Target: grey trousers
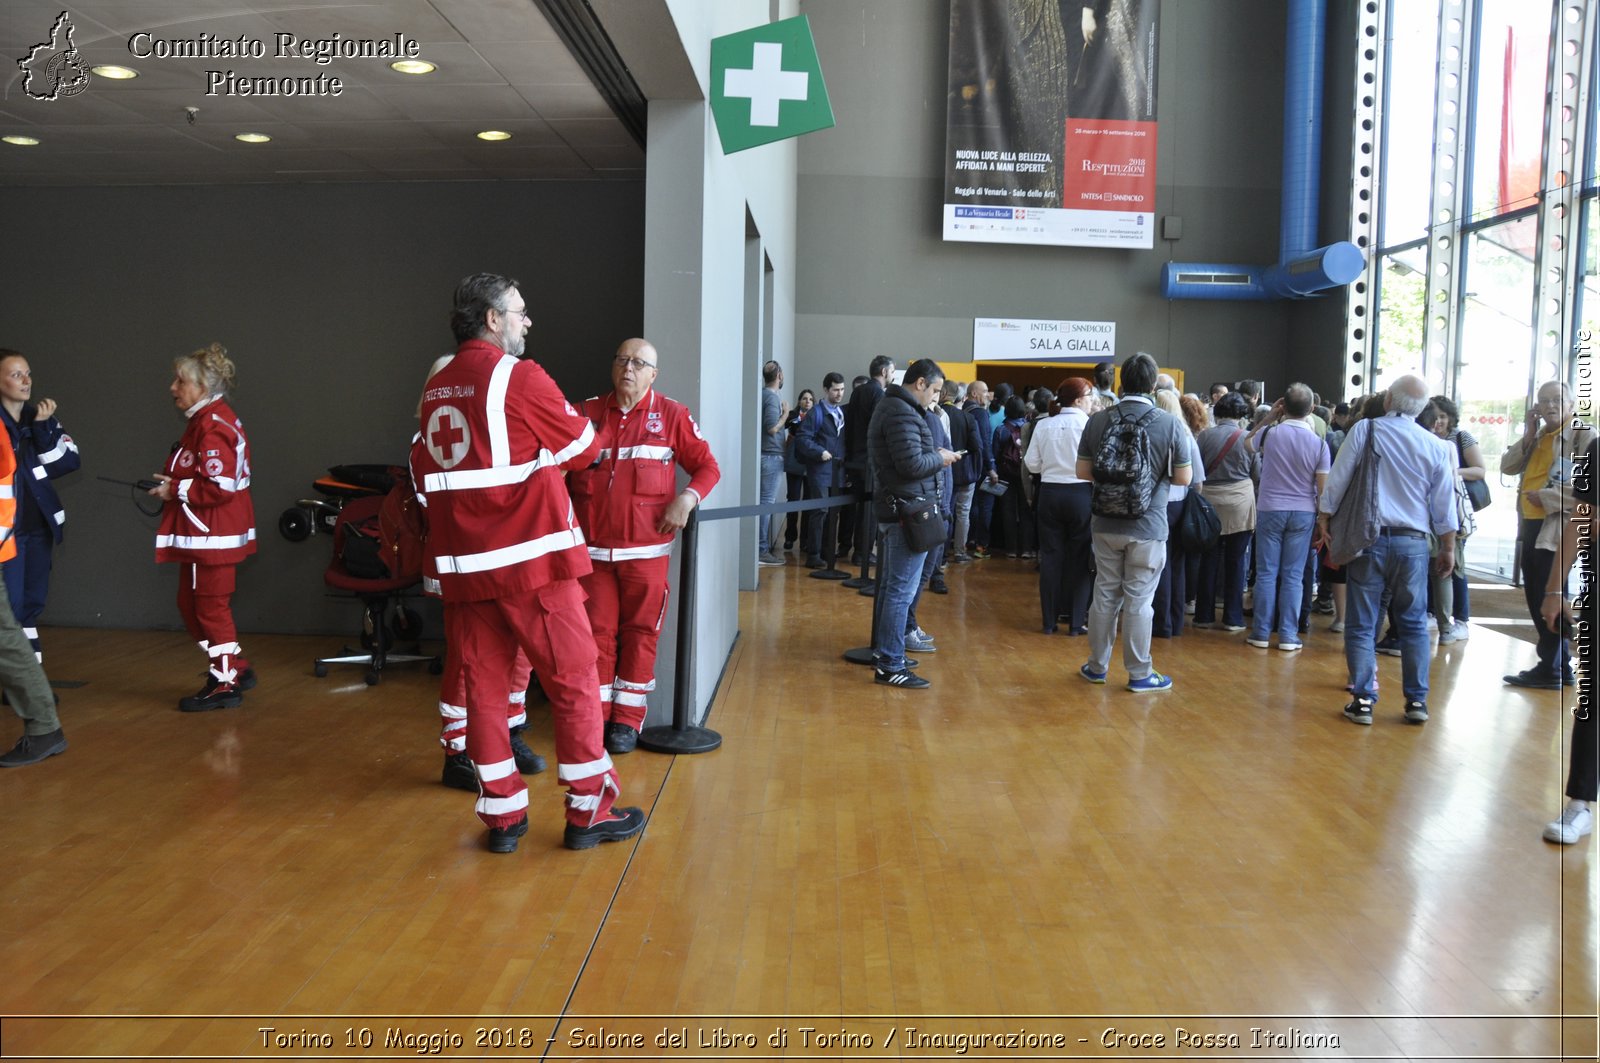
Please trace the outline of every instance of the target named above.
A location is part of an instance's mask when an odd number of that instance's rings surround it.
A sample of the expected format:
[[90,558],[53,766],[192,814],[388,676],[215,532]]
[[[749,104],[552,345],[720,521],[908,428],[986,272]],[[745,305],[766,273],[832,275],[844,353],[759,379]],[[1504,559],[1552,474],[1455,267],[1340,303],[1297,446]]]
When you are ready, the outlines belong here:
[[42,667],[16,619],[6,596],[0,593],[0,683],[13,710],[25,722],[25,732],[30,735],[45,735],[60,729],[52,691]]
[[1124,661],[1130,679],[1141,679],[1151,674],[1152,603],[1165,561],[1165,541],[1133,539],[1125,535],[1094,533],[1093,550],[1097,568],[1092,601],[1088,614],[1089,667],[1098,674],[1107,672],[1117,633],[1117,616],[1121,613],[1124,644]]

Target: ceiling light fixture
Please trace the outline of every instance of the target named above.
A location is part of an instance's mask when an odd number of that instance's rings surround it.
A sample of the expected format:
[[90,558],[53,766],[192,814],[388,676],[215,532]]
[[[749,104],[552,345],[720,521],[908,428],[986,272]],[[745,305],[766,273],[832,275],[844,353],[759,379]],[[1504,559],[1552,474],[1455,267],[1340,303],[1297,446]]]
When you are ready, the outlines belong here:
[[235,135],[235,139],[242,142],[253,144],[265,143],[270,141],[272,137],[260,133],[248,132]]
[[99,76],[115,80],[128,80],[139,77],[138,72],[131,68],[119,65],[109,64],[104,64],[91,67],[91,72]]
[[390,64],[391,69],[404,74],[413,75],[425,75],[433,72],[437,69],[434,63],[418,59],[405,59],[395,61]]
[[508,132],[497,130],[485,130],[476,134],[476,137],[481,140],[494,142],[510,140],[513,135]]
[[20,135],[6,135],[0,139],[7,143],[19,146],[36,146],[40,144],[39,140],[32,137]]

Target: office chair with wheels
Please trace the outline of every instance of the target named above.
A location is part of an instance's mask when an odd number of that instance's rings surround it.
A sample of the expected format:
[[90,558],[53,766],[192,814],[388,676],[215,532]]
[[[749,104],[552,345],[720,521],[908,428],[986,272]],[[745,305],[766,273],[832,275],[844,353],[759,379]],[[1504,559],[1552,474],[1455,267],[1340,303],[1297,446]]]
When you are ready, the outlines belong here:
[[421,617],[403,604],[406,593],[421,582],[418,574],[391,575],[382,557],[377,535],[378,517],[385,495],[369,495],[348,499],[338,513],[333,533],[335,547],[323,580],[332,589],[358,597],[363,605],[363,625],[360,637],[361,653],[346,647],[341,655],[316,659],[312,670],[317,677],[326,676],[330,664],[365,664],[367,685],[377,685],[387,664],[426,662],[432,675],[442,672],[442,660],[437,656],[393,653],[390,648],[401,642],[417,643],[421,636]]

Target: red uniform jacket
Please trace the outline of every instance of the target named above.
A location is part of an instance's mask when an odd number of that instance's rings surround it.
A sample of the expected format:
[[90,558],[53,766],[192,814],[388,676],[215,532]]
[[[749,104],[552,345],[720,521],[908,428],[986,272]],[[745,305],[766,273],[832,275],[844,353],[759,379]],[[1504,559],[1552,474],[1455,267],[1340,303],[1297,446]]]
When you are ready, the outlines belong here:
[[599,466],[574,472],[569,480],[579,519],[589,539],[591,557],[608,561],[668,554],[673,536],[656,531],[663,514],[677,494],[675,466],[681,464],[691,477],[689,487],[702,501],[720,479],[720,471],[708,445],[686,407],[650,389],[627,414],[618,405],[614,393],[585,400],[583,410],[596,429],[600,450]]
[[173,498],[165,503],[156,541],[156,560],[213,565],[235,564],[257,551],[253,504],[249,490],[251,474],[249,447],[236,414],[222,397],[215,397],[192,410],[185,432],[164,469],[172,479]]
[[437,573],[439,594],[447,601],[486,600],[585,575],[592,570],[561,470],[591,464],[599,448],[593,428],[565,399],[547,373],[535,361],[514,359],[489,342],[471,339],[427,381],[421,408],[421,446],[413,450],[413,477],[428,518],[427,567]]

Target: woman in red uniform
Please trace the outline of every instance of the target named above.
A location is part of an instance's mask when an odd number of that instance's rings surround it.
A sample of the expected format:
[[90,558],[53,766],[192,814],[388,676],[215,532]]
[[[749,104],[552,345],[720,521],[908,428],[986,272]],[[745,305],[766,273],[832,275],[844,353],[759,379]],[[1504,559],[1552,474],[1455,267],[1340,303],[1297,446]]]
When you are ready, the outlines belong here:
[[220,344],[212,343],[209,347],[175,359],[170,395],[189,424],[151,493],[165,502],[156,543],[156,561],[180,563],[178,606],[187,630],[209,657],[207,682],[197,693],[180,699],[180,711],[195,712],[240,706],[243,691],[255,686],[256,677],[240,650],[229,602],[235,587],[235,566],[257,549],[251,496],[249,448],[239,420],[224,398],[235,382],[235,367]]

